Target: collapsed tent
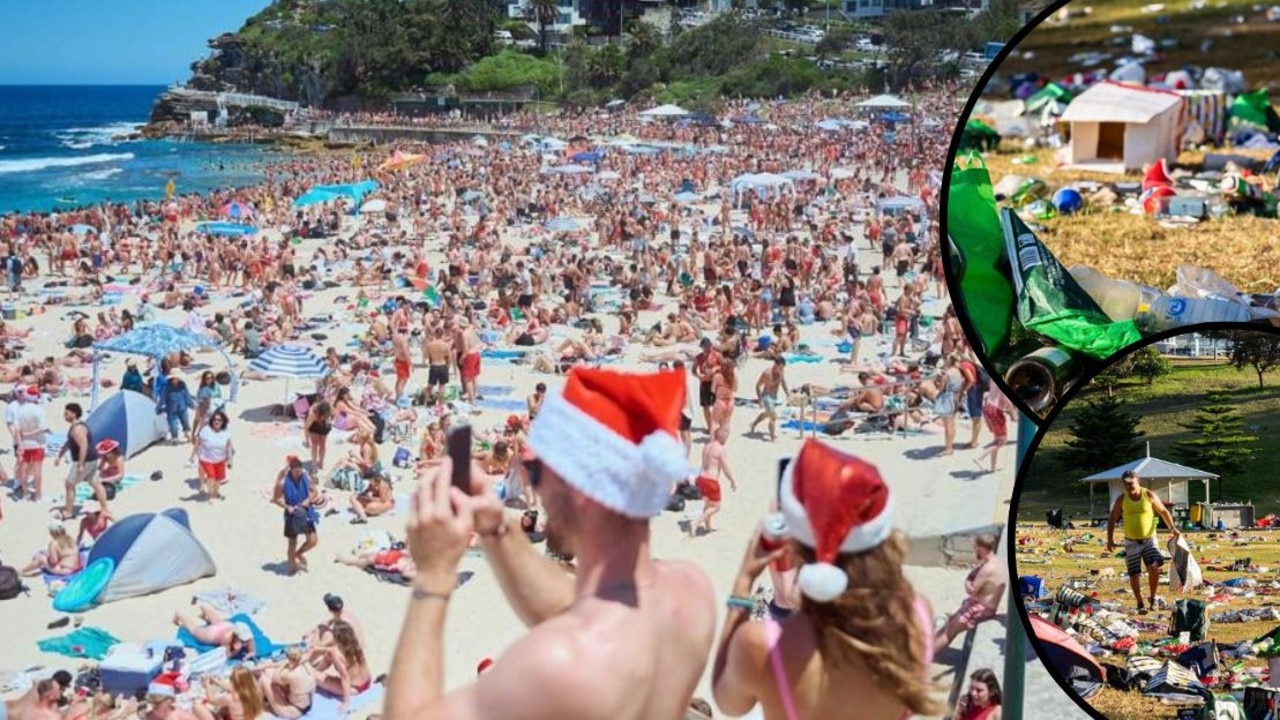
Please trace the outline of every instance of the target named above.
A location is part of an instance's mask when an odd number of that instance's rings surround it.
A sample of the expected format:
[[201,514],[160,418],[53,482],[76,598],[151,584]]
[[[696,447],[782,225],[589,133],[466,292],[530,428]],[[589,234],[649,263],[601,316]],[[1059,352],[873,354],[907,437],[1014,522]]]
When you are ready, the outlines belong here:
[[1230,124],[1231,129],[1251,128],[1274,133],[1280,131],[1280,118],[1271,104],[1268,88],[1262,87],[1250,93],[1242,94],[1236,97],[1229,110]]
[[998,146],[1002,138],[1000,134],[994,129],[980,121],[971,119],[966,124],[961,136],[958,147],[960,151],[975,150],[986,152]]
[[156,413],[155,402],[142,393],[129,390],[121,390],[92,411],[86,421],[92,438],[97,442],[106,439],[117,441],[125,458],[131,458],[168,435],[166,416]]
[[215,575],[216,567],[209,553],[192,533],[186,512],[181,509],[170,509],[160,513],[131,515],[116,522],[101,535],[93,546],[87,565],[105,557],[114,561],[115,569],[98,598],[98,602],[105,603],[153,593]]
[[1039,616],[1033,614],[1028,616],[1034,633],[1044,657],[1064,681],[1070,685],[1080,697],[1087,700],[1095,695],[1105,683],[1105,676],[1103,670],[1088,652],[1074,639],[1061,629]]
[[1056,103],[1069,104],[1074,97],[1072,93],[1057,83],[1049,83],[1025,100],[1025,109],[1028,114],[1040,113],[1043,109]]

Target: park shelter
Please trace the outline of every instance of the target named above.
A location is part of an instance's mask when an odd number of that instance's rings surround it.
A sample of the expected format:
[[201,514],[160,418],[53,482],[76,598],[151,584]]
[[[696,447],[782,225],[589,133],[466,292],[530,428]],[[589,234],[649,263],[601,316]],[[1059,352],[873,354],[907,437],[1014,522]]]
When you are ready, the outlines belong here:
[[[1122,475],[1131,470],[1137,473],[1143,486],[1153,491],[1173,513],[1173,508],[1187,509],[1193,503],[1191,487],[1193,482],[1203,483],[1205,503],[1210,502],[1210,481],[1218,479],[1218,475],[1149,456],[1149,451],[1146,457],[1103,471],[1082,479],[1081,482],[1088,483],[1090,492],[1090,519],[1105,518],[1116,500],[1123,492]],[[1101,513],[1095,514],[1094,502],[1095,486],[1105,483],[1108,490],[1108,500]]]
[[1070,127],[1070,142],[1068,150],[1068,165],[1094,171],[1122,174],[1126,171],[1138,171],[1161,159],[1171,162],[1176,160],[1179,148],[1183,98],[1177,93],[1107,82],[1094,86],[1075,98],[1067,107],[1061,118]]

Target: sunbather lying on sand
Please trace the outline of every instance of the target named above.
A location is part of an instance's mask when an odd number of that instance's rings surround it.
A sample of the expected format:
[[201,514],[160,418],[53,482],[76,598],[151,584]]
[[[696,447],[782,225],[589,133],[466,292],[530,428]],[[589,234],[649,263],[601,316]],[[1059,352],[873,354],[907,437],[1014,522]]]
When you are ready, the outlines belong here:
[[335,562],[367,570],[373,569],[397,573],[409,580],[416,576],[416,567],[407,549],[371,550],[344,555],[340,554],[334,557]]
[[176,612],[172,623],[187,630],[197,642],[207,645],[220,646],[226,649],[229,658],[250,659],[256,656],[256,645],[251,628],[245,623],[232,623],[216,610],[203,603],[198,603],[199,616],[206,624],[201,625],[197,621]]

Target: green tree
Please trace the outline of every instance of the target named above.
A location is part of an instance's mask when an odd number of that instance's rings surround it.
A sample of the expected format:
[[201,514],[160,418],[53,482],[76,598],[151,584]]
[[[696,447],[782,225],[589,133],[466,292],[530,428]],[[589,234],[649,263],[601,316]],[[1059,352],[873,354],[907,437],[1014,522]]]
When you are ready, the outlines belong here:
[[1134,368],[1135,354],[1127,354],[1110,364],[1102,371],[1096,375],[1091,382],[1092,385],[1105,389],[1107,397],[1113,397],[1115,388],[1124,380],[1134,376]]
[[1229,340],[1231,344],[1231,362],[1237,370],[1242,370],[1247,366],[1252,367],[1257,375],[1259,388],[1264,387],[1264,374],[1280,366],[1280,343],[1275,336],[1251,331],[1233,331],[1224,331],[1219,335]]
[[1129,355],[1133,358],[1132,375],[1146,380],[1147,385],[1153,385],[1155,379],[1170,374],[1172,370],[1171,362],[1153,346],[1147,346]]
[[640,20],[631,24],[628,44],[628,52],[631,59],[640,58],[652,52],[661,45],[662,39],[661,32],[651,23]]
[[922,10],[909,12],[894,12],[886,18],[884,32],[890,70],[900,84],[904,84],[914,79],[925,76],[929,70],[938,64],[939,52],[964,48],[968,41],[962,32],[964,25],[958,25],[954,16],[940,11]]
[[1136,428],[1141,420],[1137,415],[1123,410],[1124,402],[1115,396],[1087,400],[1076,414],[1069,432],[1072,437],[1060,454],[1061,461],[1069,468],[1088,473],[1104,470],[1131,461],[1138,450],[1138,439],[1146,434]]
[[1196,435],[1193,439],[1174,442],[1174,453],[1187,465],[1219,475],[1219,501],[1223,499],[1224,480],[1229,474],[1239,471],[1254,458],[1252,446],[1259,438],[1246,433],[1244,429],[1244,419],[1231,403],[1228,394],[1221,392],[1215,392],[1207,395],[1202,406],[1198,409],[1195,418],[1182,426]]

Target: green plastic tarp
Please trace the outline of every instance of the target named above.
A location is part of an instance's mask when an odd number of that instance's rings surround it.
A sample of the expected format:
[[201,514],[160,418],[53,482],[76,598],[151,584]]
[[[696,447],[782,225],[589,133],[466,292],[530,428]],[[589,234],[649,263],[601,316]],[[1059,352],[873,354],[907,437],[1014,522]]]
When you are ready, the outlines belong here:
[[1280,132],[1280,118],[1271,104],[1268,89],[1264,87],[1250,93],[1239,95],[1233,102],[1229,109],[1230,123],[1231,128],[1251,127],[1269,132]]
[[1011,263],[1018,319],[1026,329],[1054,340],[1065,350],[1102,360],[1143,339],[1133,320],[1112,322],[1015,212],[1008,208],[1000,210],[1000,219],[1005,245],[1005,252]]
[[1055,101],[1064,104],[1069,104],[1074,98],[1073,94],[1061,86],[1055,83],[1050,83],[1025,100],[1025,108],[1027,113],[1032,114],[1040,112],[1046,105]]
[[973,150],[986,151],[994,148],[998,145],[1002,138],[998,132],[981,121],[975,120],[969,120],[962,132],[958,150],[963,151]]

